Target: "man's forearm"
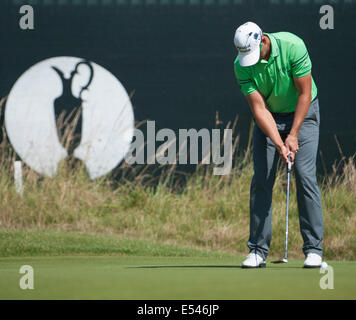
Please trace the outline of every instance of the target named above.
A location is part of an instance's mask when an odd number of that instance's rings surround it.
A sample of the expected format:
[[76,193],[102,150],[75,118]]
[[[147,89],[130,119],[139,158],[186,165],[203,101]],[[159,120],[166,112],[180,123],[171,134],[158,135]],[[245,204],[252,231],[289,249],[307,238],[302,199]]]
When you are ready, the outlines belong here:
[[296,111],[295,109],[293,124],[290,133],[290,135],[297,137],[301,126],[309,109],[311,100],[311,95],[309,94],[302,94],[298,96],[298,98],[296,106]]
[[255,110],[254,115],[256,121],[260,129],[270,138],[277,148],[281,148],[284,145],[280,135],[277,128],[275,121],[271,113],[265,108],[262,108]]
[[283,161],[288,162],[288,150],[284,144],[280,135],[278,131],[277,125],[272,115],[268,109],[267,110],[266,104],[262,95],[257,91],[251,94],[246,96],[248,102],[250,106],[256,122],[258,126],[263,133],[270,138],[276,147]]

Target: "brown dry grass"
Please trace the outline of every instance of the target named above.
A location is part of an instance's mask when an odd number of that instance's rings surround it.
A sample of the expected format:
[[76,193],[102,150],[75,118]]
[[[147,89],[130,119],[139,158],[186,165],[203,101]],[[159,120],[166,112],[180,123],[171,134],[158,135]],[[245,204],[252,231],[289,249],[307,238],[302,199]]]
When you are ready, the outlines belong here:
[[[149,166],[131,167],[124,163],[117,170],[113,176],[120,177],[119,184],[109,177],[94,181],[90,181],[83,167],[63,163],[56,177],[51,179],[41,177],[25,166],[23,171],[24,191],[23,195],[16,194],[14,187],[12,165],[16,155],[8,143],[3,142],[0,147],[0,161],[2,169],[0,173],[0,230],[52,230],[83,233],[106,234],[136,239],[147,239],[159,242],[232,252],[247,253],[246,243],[249,233],[249,193],[250,183],[253,172],[251,157],[249,150],[235,162],[232,172],[227,176],[213,176],[211,166],[199,166],[196,172],[187,176],[178,174],[174,165],[153,169]],[[324,246],[326,259],[356,259],[356,171],[354,157],[348,159],[343,158],[341,162],[334,166],[334,171],[320,183],[322,193],[325,224],[325,235]],[[273,236],[271,248],[271,256],[280,256],[284,249],[285,205],[285,170],[279,170],[275,186],[273,202]],[[302,240],[300,234],[294,182],[292,181],[291,189],[289,254],[290,258],[302,258]],[[238,137],[234,141],[234,153],[238,148]]]

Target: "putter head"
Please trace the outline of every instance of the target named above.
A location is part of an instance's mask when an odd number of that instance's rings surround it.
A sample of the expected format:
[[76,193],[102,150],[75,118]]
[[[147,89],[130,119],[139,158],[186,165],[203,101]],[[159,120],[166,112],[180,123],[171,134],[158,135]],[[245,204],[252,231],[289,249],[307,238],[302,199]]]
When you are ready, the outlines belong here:
[[272,263],[277,264],[284,263],[288,263],[288,260],[285,258],[281,259],[273,261],[272,262]]

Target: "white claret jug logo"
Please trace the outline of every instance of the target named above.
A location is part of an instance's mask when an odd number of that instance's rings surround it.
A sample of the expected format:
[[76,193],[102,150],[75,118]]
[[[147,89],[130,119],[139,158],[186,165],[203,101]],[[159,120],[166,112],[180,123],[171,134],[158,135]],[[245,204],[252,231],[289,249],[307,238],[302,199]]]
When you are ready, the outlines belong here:
[[[50,177],[56,174],[60,161],[68,157],[73,157],[83,161],[89,174],[92,179],[100,177],[108,173],[120,163],[129,149],[134,131],[134,117],[130,99],[125,89],[116,77],[108,71],[95,63],[84,59],[73,57],[56,57],[45,60],[34,65],[19,78],[11,90],[6,104],[5,119],[6,130],[11,143],[17,153],[27,165],[37,172]],[[74,138],[69,141],[68,136],[69,131],[73,133]]]

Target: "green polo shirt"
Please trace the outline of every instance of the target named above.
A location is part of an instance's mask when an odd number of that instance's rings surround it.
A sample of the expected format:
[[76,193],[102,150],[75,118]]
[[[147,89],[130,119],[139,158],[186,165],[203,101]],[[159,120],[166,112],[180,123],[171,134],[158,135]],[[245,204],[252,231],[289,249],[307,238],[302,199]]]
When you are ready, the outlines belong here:
[[[287,32],[280,32],[276,33],[263,33],[269,37],[271,44],[271,53],[269,61],[261,60],[256,64],[251,66],[245,67],[240,66],[238,56],[234,63],[234,69],[237,80],[241,90],[244,95],[248,95],[257,90],[262,94],[270,111],[276,113],[287,113],[295,111],[298,95],[293,79],[294,78],[302,77],[311,73],[312,65],[309,55],[303,40],[291,33]],[[317,88],[312,77],[312,101],[317,95]]]

